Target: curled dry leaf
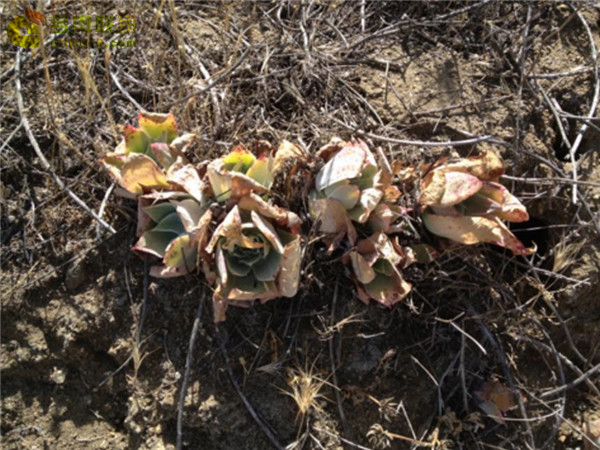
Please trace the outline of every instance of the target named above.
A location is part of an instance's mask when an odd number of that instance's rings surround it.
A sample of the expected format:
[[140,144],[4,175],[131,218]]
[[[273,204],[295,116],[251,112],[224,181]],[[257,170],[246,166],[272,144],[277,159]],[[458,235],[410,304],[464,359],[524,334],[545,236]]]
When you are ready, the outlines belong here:
[[241,199],[229,212],[225,218],[217,227],[206,247],[206,252],[214,258],[216,269],[216,287],[213,298],[214,303],[215,321],[225,321],[225,311],[229,305],[248,306],[255,300],[263,302],[279,297],[293,297],[298,290],[301,258],[301,238],[299,234],[300,219],[293,213],[269,204],[254,193]]
[[492,152],[486,152],[479,156],[442,164],[430,171],[422,182],[420,202],[425,208],[422,218],[427,229],[437,235],[465,244],[484,242],[490,243],[510,249],[515,255],[527,255],[534,252],[536,248],[527,248],[508,228],[502,221],[521,222],[529,219],[526,207],[503,186],[496,181],[503,171],[500,159]]
[[503,414],[515,405],[515,398],[512,391],[497,380],[485,381],[479,390],[474,393],[479,401],[478,407],[481,409],[498,423],[505,425]]

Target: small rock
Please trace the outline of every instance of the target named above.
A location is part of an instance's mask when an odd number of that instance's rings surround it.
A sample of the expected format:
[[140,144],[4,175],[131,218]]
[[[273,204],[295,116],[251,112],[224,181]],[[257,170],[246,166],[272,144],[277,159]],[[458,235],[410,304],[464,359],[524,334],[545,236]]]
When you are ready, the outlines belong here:
[[64,384],[67,375],[65,370],[54,367],[50,376],[51,381],[58,385],[60,385]]
[[65,284],[68,290],[74,290],[78,288],[85,281],[86,277],[85,265],[84,265],[83,261],[79,260],[73,262],[67,270],[65,277]]

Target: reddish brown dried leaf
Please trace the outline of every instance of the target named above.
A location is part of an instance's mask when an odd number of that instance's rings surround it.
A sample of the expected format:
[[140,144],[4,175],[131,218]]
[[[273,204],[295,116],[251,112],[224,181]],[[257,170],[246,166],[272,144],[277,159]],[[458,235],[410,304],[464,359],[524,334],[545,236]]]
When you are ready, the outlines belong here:
[[26,19],[30,21],[32,23],[39,26],[43,25],[45,22],[45,18],[43,14],[37,11],[33,10],[26,6],[25,11],[25,15]]

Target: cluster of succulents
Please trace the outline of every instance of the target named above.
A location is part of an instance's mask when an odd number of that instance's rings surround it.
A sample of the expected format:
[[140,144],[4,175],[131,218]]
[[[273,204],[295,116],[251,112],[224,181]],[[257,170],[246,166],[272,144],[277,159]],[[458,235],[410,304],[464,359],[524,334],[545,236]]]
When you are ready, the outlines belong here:
[[420,202],[425,208],[422,217],[423,222],[428,230],[437,235],[467,245],[482,242],[490,243],[510,249],[516,255],[527,255],[533,253],[535,249],[525,247],[506,226],[503,221],[520,222],[529,220],[527,210],[498,180],[503,173],[502,161],[490,150],[478,156],[451,162],[442,162],[437,165],[427,174],[422,183]]
[[[300,215],[277,204],[281,196],[273,196],[272,189],[288,159],[307,161],[306,152],[291,142],[283,141],[277,150],[262,141],[251,150],[238,145],[230,153],[198,166],[191,163],[185,155],[197,137],[188,133],[179,135],[173,114],[139,113],[139,128],[124,127],[122,141],[113,153],[106,155],[101,162],[126,195],[138,201],[137,241],[132,250],[155,257],[160,263],[151,267],[151,276],[168,278],[200,271],[214,288],[213,300],[215,321],[223,321],[228,306],[250,306],[256,299],[262,302],[281,297],[294,297],[299,289],[304,240]],[[343,141],[335,138],[311,157],[312,165],[321,164],[315,176],[308,169],[303,172],[309,180],[308,212],[328,252],[340,251],[356,288],[357,297],[367,304],[372,299],[388,307],[402,300],[410,293],[412,286],[403,278],[402,270],[416,262],[429,262],[437,251],[426,243],[407,243],[407,211],[399,203],[402,193],[394,182],[396,173],[380,148],[375,155],[362,140]],[[494,153],[487,152],[478,157],[439,162],[421,177],[419,207],[421,220],[430,233],[464,244],[486,242],[506,247],[519,256],[532,253],[509,230],[503,221],[528,221],[527,209],[497,181],[503,172],[502,162]]]

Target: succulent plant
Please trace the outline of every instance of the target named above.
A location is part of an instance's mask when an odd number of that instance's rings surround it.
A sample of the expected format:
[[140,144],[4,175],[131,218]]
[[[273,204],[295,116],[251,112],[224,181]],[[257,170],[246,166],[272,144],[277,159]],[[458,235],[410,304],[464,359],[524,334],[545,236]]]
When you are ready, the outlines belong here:
[[502,185],[497,182],[503,171],[502,160],[492,152],[488,151],[478,156],[438,165],[429,172],[422,182],[420,202],[425,208],[422,215],[423,221],[428,230],[437,235],[465,244],[484,242],[490,243],[510,249],[516,255],[527,255],[534,252],[535,248],[527,248],[507,227],[502,221],[518,222],[527,221],[529,217],[526,208]]
[[267,152],[258,158],[252,153],[240,145],[235,147],[232,152],[211,162],[207,168],[207,174],[215,197],[218,202],[225,201],[232,197],[239,198],[247,195],[251,192],[264,193],[268,192],[273,183],[273,158]]
[[203,196],[199,188],[203,185],[195,168],[190,164],[184,153],[195,139],[195,135],[187,133],[177,138],[177,126],[173,114],[164,114],[141,112],[138,117],[140,128],[135,128],[128,125],[123,129],[123,139],[114,152],[107,155],[100,161],[117,183],[131,194],[139,195],[156,190],[178,190],[183,189],[198,200]]
[[249,302],[257,299],[262,302],[279,297],[293,297],[298,289],[301,258],[301,238],[299,234],[300,219],[293,213],[269,204],[255,193],[251,193],[239,199],[239,201],[227,214],[223,221],[219,224],[206,247],[206,252],[214,257],[217,286],[213,297],[214,303],[215,321],[225,320],[225,311],[228,305],[249,306]]
[[202,204],[188,194],[181,192],[157,192],[140,196],[138,200],[138,233],[139,239],[132,250],[153,255],[162,259],[163,265],[151,267],[150,275],[163,278],[181,276],[201,267],[205,269],[207,260],[204,253],[204,248],[208,239],[208,232],[212,217],[211,211],[206,203]]
[[309,195],[311,215],[319,221],[319,231],[329,235],[333,248],[346,234],[351,245],[357,240],[357,234],[353,223],[365,224],[371,232],[379,231],[392,232],[393,221],[400,215],[399,209],[391,205],[400,195],[399,191],[391,185],[392,171],[382,151],[378,151],[379,163],[363,141],[344,142],[336,138],[318,152],[317,156],[322,157],[326,162],[315,178],[314,188]]
[[406,255],[400,246],[394,244],[386,234],[381,231],[357,242],[356,246],[348,253],[357,287],[358,297],[364,302],[368,304],[371,298],[385,305],[390,306],[400,301],[408,295],[413,286],[404,280],[399,269],[403,269],[415,261]]

